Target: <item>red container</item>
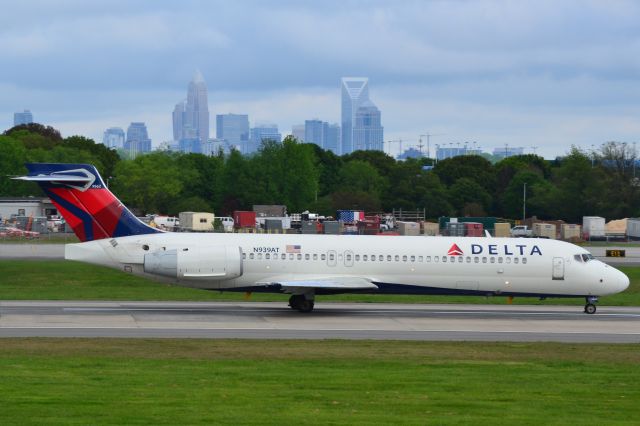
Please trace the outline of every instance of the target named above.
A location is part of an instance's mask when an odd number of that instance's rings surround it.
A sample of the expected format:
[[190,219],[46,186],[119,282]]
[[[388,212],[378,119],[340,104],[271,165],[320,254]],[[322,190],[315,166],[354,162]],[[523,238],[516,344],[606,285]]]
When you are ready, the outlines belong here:
[[234,226],[237,228],[248,228],[246,227],[254,228],[256,225],[256,212],[252,211],[234,211],[233,218],[234,216]]
[[483,224],[481,223],[467,222],[465,224],[465,235],[471,237],[482,237],[483,235]]

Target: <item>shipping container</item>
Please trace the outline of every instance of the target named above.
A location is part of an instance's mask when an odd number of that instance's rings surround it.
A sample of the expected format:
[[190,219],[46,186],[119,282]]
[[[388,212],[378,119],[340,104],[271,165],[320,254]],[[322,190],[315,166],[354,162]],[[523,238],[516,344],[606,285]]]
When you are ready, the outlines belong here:
[[282,205],[253,205],[253,210],[256,214],[257,217],[282,217],[286,216],[286,206]]
[[502,222],[498,223],[495,223],[494,228],[494,237],[503,238],[510,237],[511,224],[506,222]]
[[465,236],[474,237],[482,237],[484,234],[483,226],[482,223],[466,222],[464,222],[465,230]]
[[534,236],[543,238],[556,239],[556,227],[554,224],[542,223],[535,223],[533,226],[533,232]]
[[342,223],[338,221],[325,221],[323,222],[324,234],[328,234],[337,235],[342,233]]
[[447,236],[454,236],[463,237],[465,234],[465,227],[464,223],[454,222],[447,222],[446,225],[445,231]]
[[269,219],[265,219],[264,224],[264,229],[268,231],[281,230],[283,229],[283,225],[282,220],[278,219],[270,218]]
[[304,234],[317,234],[318,232],[317,226],[317,222],[313,221],[306,221],[301,223],[301,233]]
[[415,236],[420,235],[420,224],[416,222],[397,221],[398,231],[400,235],[409,236]]
[[439,225],[438,223],[430,222],[424,222],[422,223],[423,231],[423,235],[428,236],[435,236],[439,235]]
[[584,240],[588,240],[594,238],[605,238],[605,220],[603,217],[589,216],[584,216],[583,219],[582,231]]
[[256,227],[256,211],[234,211],[233,217],[235,222],[235,227],[237,228]]
[[447,225],[445,224],[451,222],[456,222],[460,223],[469,222],[480,223],[483,225],[483,229],[489,230],[493,230],[497,221],[496,217],[439,217],[439,223],[440,229],[446,229]]
[[337,220],[341,222],[350,223],[355,223],[365,219],[365,215],[363,211],[353,210],[337,210]]
[[561,238],[564,240],[577,240],[581,238],[581,226],[576,224],[563,224],[560,229],[561,229]]
[[626,232],[629,239],[638,240],[640,239],[640,218],[628,218],[627,223],[627,228]]
[[213,223],[215,217],[213,213],[201,212],[179,212],[179,218],[180,228],[184,230],[191,231],[213,231]]

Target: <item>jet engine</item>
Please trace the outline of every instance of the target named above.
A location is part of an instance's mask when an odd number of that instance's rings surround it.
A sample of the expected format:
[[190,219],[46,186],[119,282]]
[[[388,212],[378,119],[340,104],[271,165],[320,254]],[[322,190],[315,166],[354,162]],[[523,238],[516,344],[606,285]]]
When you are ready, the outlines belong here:
[[182,280],[226,280],[240,277],[243,273],[241,248],[237,246],[209,246],[205,247],[193,247],[162,250],[145,254],[144,259],[144,271],[148,273],[165,276]]

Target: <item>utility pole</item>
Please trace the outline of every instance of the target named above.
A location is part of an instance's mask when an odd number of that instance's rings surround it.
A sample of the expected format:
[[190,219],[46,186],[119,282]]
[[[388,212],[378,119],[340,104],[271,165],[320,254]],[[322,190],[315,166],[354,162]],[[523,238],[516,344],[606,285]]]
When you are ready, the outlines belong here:
[[523,186],[523,224],[526,218],[526,181]]
[[536,146],[531,146],[532,151],[533,149],[533,154],[536,155],[536,151],[538,147]]

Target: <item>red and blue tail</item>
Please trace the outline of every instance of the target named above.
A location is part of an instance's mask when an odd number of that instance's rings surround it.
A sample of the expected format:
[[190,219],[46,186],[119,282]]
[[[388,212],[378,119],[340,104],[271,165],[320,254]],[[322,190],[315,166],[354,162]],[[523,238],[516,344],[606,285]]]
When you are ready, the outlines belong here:
[[156,233],[160,231],[145,224],[132,214],[107,188],[94,166],[85,164],[31,163],[25,165],[30,173],[26,176],[13,178],[37,182],[82,242],[107,238]]

